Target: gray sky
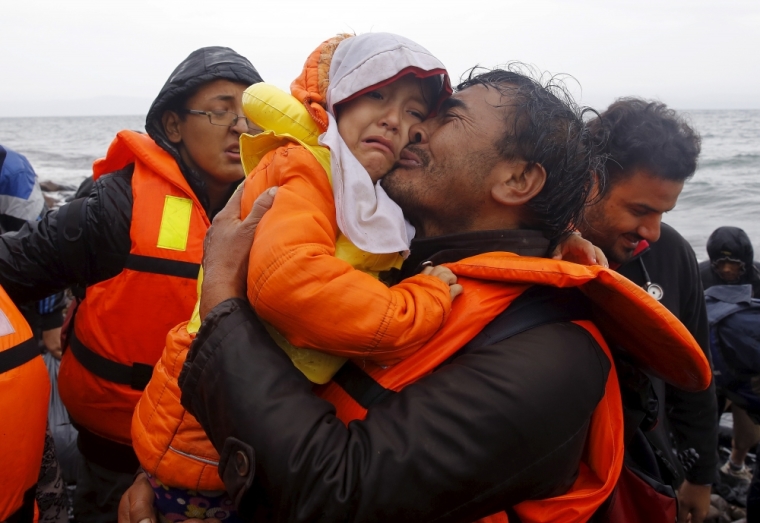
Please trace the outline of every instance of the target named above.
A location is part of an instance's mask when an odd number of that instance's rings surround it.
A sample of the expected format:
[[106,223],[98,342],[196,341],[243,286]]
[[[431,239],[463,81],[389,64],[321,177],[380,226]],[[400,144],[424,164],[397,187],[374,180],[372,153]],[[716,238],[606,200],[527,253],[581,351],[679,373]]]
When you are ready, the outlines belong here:
[[680,109],[727,109],[760,108],[760,5],[759,1],[645,0],[628,1],[472,0],[384,0],[380,2],[329,0],[305,2],[298,0],[129,0],[65,1],[18,0],[4,3],[0,20],[0,45],[3,71],[0,83],[0,116],[91,114],[143,114],[173,68],[193,50],[206,45],[227,45],[249,58],[267,82],[286,88],[299,71],[307,55],[323,40],[337,32],[394,32],[416,40],[441,59],[455,80],[472,65],[494,66],[515,59],[547,71],[570,74],[578,81],[569,87],[584,104],[603,108],[617,96],[632,95],[656,98]]

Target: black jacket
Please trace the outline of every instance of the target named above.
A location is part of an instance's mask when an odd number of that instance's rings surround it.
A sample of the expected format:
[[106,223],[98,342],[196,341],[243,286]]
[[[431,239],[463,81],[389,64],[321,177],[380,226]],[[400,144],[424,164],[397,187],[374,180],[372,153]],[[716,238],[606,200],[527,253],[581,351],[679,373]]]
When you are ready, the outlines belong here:
[[[0,145],[0,234],[18,231],[26,224],[42,218],[48,210],[41,191],[37,176],[28,160],[23,156]],[[63,310],[66,306],[65,293],[59,292],[36,303],[18,304],[20,310],[33,332],[36,339],[41,340],[42,332],[60,327],[63,322]]]
[[[685,478],[695,484],[709,484],[716,480],[717,450],[717,405],[714,384],[704,391],[697,393],[688,393],[668,385],[656,378],[651,378],[660,403],[659,423],[654,430],[646,433],[648,439],[670,462],[676,473],[672,481],[676,486]],[[687,241],[671,227],[663,223],[660,239],[640,255],[619,268],[618,272],[642,287],[647,283],[642,263],[652,282],[660,285],[664,292],[661,303],[681,321],[695,338],[706,355],[710,359],[706,309],[698,267],[694,253]],[[700,457],[692,468],[684,474],[683,467],[678,459],[673,458],[668,431],[673,431],[679,453],[693,447]],[[664,470],[664,477],[669,476]]]
[[[120,273],[131,248],[130,231],[132,208],[131,178],[133,167],[129,166],[121,171],[100,177],[95,184],[77,213],[69,212],[78,207],[73,202],[45,215],[41,221],[25,225],[17,232],[0,236],[0,283],[13,300],[19,303],[40,299],[72,285],[84,287],[106,280]],[[166,138],[160,118],[166,109],[179,109],[184,102],[199,86],[217,79],[223,79],[246,84],[251,84],[263,81],[248,60],[226,47],[208,47],[194,51],[173,72],[152,105],[146,119],[146,130],[156,143],[172,155],[207,213],[211,216],[219,209],[210,209],[206,189],[199,175],[184,164],[175,145]],[[70,242],[65,239],[62,230],[71,221],[83,231],[84,241]]]
[[[180,378],[183,405],[196,416],[221,455],[219,473],[244,516],[261,521],[472,521],[526,500],[555,496],[567,490],[576,476],[591,414],[603,396],[610,363],[588,332],[572,323],[559,323],[535,328],[494,345],[460,352],[433,373],[370,408],[366,419],[345,425],[336,418],[334,406],[313,394],[311,385],[264,330],[246,300],[229,299],[216,307],[205,319]],[[463,250],[447,239],[452,251],[473,253],[473,242],[462,234]],[[491,249],[498,242],[477,232],[475,237]]]

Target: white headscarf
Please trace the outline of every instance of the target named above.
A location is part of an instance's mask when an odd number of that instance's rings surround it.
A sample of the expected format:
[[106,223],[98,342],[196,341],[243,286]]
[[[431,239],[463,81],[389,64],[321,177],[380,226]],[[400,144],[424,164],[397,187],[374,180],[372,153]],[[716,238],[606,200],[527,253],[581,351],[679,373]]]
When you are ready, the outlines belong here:
[[414,42],[402,37],[387,33],[371,33],[345,39],[337,47],[331,61],[326,101],[329,119],[328,130],[319,137],[319,143],[331,149],[332,183],[337,215],[337,223],[341,231],[356,247],[373,254],[387,254],[407,251],[415,230],[404,218],[400,207],[389,198],[380,184],[374,184],[366,170],[353,155],[339,133],[334,115],[334,106],[370,88],[407,72],[423,76],[431,76],[425,73],[437,72],[441,77],[441,85],[448,89],[448,81],[443,64],[425,49]]

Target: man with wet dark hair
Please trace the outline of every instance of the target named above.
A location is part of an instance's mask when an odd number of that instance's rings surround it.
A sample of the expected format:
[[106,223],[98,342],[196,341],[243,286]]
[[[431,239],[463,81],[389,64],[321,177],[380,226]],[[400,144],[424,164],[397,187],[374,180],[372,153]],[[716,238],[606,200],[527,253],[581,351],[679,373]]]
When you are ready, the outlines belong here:
[[[561,517],[588,520],[609,495],[622,465],[622,415],[617,384],[605,343],[585,328],[592,325],[542,317],[565,287],[584,286],[574,276],[578,270],[590,278],[587,295],[604,307],[625,306],[632,317],[660,332],[657,349],[624,324],[609,331],[636,340],[632,351],[656,351],[672,334],[650,323],[644,292],[622,293],[623,279],[601,267],[587,267],[549,259],[551,242],[574,228],[600,167],[579,110],[563,91],[510,71],[494,71],[470,77],[433,118],[410,127],[411,142],[382,184],[416,226],[417,235],[399,276],[414,275],[430,263],[447,263],[465,289],[441,331],[412,357],[385,369],[361,361],[351,362],[317,392],[265,332],[244,295],[245,267],[252,232],[247,218],[241,225],[238,209],[221,212],[209,235],[200,313],[204,320],[181,375],[182,403],[198,420],[221,455],[219,473],[242,515],[256,521],[473,521],[496,513],[495,521],[511,520],[550,521]],[[138,478],[120,506],[123,521],[153,517],[148,509],[153,493],[145,478]],[[673,352],[685,350],[684,365],[700,360],[700,388],[709,382],[709,367],[696,346],[670,343]],[[570,288],[565,305],[579,313],[589,302]],[[557,202],[565,183],[573,183],[565,202]],[[526,312],[523,322],[508,316],[513,310]],[[598,294],[594,291],[608,284],[616,289]],[[670,376],[675,367],[659,369]],[[675,320],[670,326],[685,333]]]
[[[575,107],[561,83],[550,81],[543,85],[514,65],[510,70],[498,69],[480,74],[473,70],[468,78],[457,87],[460,92],[472,87],[479,86],[501,94],[498,104],[503,120],[502,134],[496,138],[495,147],[479,156],[465,158],[473,171],[487,173],[489,165],[495,162],[520,160],[525,162],[526,169],[541,165],[546,172],[546,181],[541,191],[526,204],[522,216],[524,225],[542,230],[545,237],[555,243],[578,222],[583,209],[577,203],[589,194],[593,180],[588,172],[601,169],[600,157],[593,155],[588,132],[583,122],[585,111]],[[404,209],[405,214],[411,221],[448,223],[450,229],[468,227],[484,211],[476,200],[470,208],[459,196],[455,208],[424,204],[419,195],[423,190],[411,191],[403,184],[401,190],[396,189],[400,176],[392,171],[382,182],[384,187]],[[461,106],[461,101],[455,97],[446,101],[441,109],[443,113]],[[431,178],[425,181],[429,184],[439,182]],[[466,186],[459,189],[471,192],[471,187]],[[408,149],[415,150],[413,145]]]
[[[680,115],[662,103],[623,97],[588,125],[602,147],[600,153],[605,157],[609,188],[601,199],[590,203],[580,229],[584,237],[602,249],[610,261],[613,268],[645,289],[680,319],[699,343],[705,354],[709,354],[706,311],[696,258],[689,244],[673,228],[661,223],[662,214],[674,208],[686,180],[694,174],[700,149],[700,137]],[[644,433],[658,458],[658,466],[648,468],[644,471],[679,489],[679,523],[690,515],[694,523],[701,522],[709,508],[710,485],[716,478],[717,450],[717,409],[714,386],[703,392],[687,393],[665,384],[661,379],[651,378],[659,405],[657,427]],[[680,459],[675,458],[669,435],[672,431]]]
[[[604,144],[599,152],[604,157],[610,189],[603,199],[586,209],[587,224],[583,229],[584,236],[606,253],[610,261],[620,264],[628,262],[642,239],[654,243],[659,239],[661,215],[673,208],[686,180],[694,174],[700,149],[700,137],[676,112],[661,103],[632,98],[624,98],[615,102],[599,117],[588,124],[598,143]],[[638,203],[638,198],[627,199],[631,189],[639,189],[641,196],[657,200]],[[662,189],[652,194],[647,194],[652,189]]]

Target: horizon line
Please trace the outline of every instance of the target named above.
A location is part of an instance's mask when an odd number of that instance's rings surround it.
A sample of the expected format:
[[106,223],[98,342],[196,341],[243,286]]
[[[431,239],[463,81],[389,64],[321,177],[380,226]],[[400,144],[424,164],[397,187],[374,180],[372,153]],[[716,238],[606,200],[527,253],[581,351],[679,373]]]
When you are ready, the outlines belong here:
[[[147,113],[125,113],[103,114],[64,114],[42,115],[6,115],[0,114],[0,119],[12,119],[35,118],[82,118],[105,117],[131,117],[135,116],[146,117]],[[672,108],[678,112],[700,111],[760,111],[760,107],[754,108]]]

